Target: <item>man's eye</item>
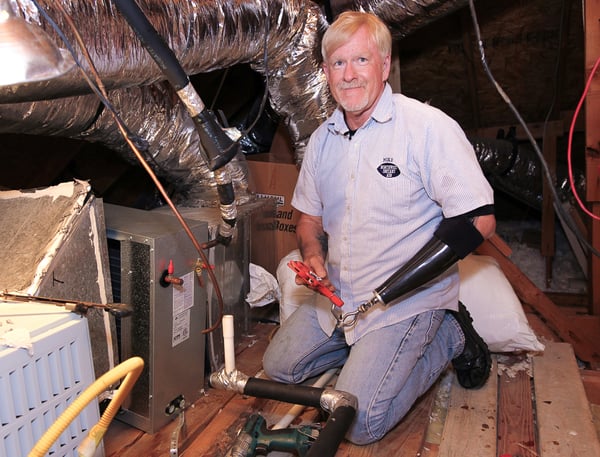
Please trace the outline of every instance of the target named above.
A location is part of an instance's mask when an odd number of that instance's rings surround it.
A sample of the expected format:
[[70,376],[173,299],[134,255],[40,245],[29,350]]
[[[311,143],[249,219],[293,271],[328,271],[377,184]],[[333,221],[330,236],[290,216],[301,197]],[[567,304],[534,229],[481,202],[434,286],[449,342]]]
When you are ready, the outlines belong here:
[[341,61],[337,61],[333,62],[333,67],[338,68],[342,66],[343,64],[343,62]]
[[359,56],[358,61],[360,64],[364,64],[368,62],[368,59],[365,57],[360,57]]

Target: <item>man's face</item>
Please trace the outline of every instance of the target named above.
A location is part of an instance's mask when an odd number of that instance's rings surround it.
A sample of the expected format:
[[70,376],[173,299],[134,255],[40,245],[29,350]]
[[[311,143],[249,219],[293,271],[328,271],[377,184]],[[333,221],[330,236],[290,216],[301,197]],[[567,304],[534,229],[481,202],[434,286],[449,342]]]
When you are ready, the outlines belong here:
[[[347,121],[351,118],[360,119],[361,123],[367,120],[383,90],[385,82],[389,76],[390,56],[382,57],[375,44],[368,34],[367,29],[363,27],[358,30],[347,42],[333,52],[323,66],[324,71],[332,94],[335,99],[346,112]],[[354,129],[359,126],[349,126]]]

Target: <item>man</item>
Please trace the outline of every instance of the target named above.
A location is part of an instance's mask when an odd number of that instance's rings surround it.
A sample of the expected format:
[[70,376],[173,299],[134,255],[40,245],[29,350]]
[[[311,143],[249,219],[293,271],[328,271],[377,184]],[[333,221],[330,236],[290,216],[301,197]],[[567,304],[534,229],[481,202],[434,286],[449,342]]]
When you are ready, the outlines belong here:
[[[458,272],[456,261],[494,233],[493,193],[480,168],[472,148],[458,124],[436,108],[392,92],[386,81],[390,73],[391,37],[389,30],[375,15],[359,12],[345,12],[327,29],[322,42],[323,69],[338,109],[310,137],[291,204],[301,213],[296,231],[302,259],[344,301],[343,312],[354,311],[373,298],[373,291],[393,275],[393,287],[377,289],[386,299],[372,301],[369,309],[359,314],[354,325],[338,325],[327,300],[320,296],[316,303],[300,306],[280,327],[265,353],[263,363],[266,375],[281,382],[300,383],[333,367],[342,367],[335,388],[357,396],[358,412],[346,438],[356,444],[367,444],[380,439],[403,418],[417,398],[426,392],[452,360],[461,385],[474,389],[484,384],[490,372],[490,351],[472,327],[470,316],[458,302]],[[402,266],[399,282],[395,272]]]

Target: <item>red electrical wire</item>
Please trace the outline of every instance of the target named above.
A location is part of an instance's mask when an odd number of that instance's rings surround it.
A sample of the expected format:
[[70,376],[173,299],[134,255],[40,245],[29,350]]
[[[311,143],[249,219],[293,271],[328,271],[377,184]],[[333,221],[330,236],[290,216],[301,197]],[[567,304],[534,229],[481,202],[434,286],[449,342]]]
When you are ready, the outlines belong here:
[[577,117],[589,90],[592,81],[596,71],[600,63],[600,56],[596,61],[591,71],[587,81],[582,95],[574,113],[569,132],[567,156],[568,162],[568,170],[571,190],[577,202],[582,210],[588,215],[596,220],[600,220],[600,217],[589,211],[581,200],[576,190],[573,176],[571,160],[572,150],[572,139]]

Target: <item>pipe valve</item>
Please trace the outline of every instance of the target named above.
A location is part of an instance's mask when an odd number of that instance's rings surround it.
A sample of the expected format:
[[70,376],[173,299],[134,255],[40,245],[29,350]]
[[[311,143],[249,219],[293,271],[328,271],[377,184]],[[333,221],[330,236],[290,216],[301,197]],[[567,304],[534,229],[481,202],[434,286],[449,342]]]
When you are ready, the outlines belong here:
[[162,287],[167,287],[172,284],[177,285],[183,285],[184,281],[183,279],[178,277],[174,276],[174,267],[172,259],[169,262],[168,267],[163,273],[160,279],[160,283]]

